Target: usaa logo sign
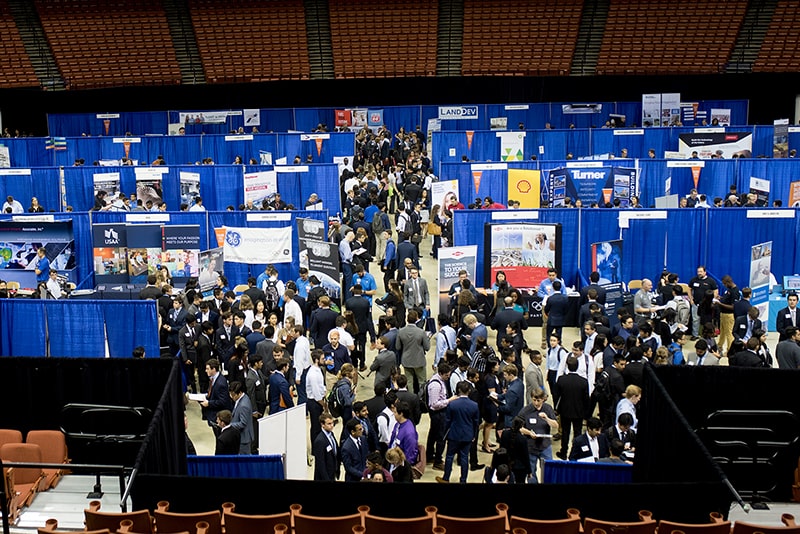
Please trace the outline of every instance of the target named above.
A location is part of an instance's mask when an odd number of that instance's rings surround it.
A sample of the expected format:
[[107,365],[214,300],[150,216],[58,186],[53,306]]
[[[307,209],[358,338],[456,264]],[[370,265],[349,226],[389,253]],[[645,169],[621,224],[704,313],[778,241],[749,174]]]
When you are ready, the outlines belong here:
[[478,106],[443,106],[439,108],[439,119],[478,119]]

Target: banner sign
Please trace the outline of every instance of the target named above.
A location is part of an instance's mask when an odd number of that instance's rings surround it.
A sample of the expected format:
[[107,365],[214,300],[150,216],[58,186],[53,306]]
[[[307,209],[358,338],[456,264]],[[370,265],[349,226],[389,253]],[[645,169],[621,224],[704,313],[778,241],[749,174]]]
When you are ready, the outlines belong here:
[[179,112],[179,122],[186,124],[223,124],[226,122],[230,112],[226,111],[207,111],[203,112]]
[[99,191],[104,191],[107,193],[106,202],[111,203],[118,198],[120,187],[120,175],[117,171],[110,173],[97,173],[93,174],[94,195],[96,196]]
[[626,279],[622,270],[622,260],[623,240],[615,240],[596,243],[591,244],[592,256],[592,271],[597,271],[600,276],[599,285],[620,283]]
[[544,180],[546,189],[543,193],[543,197],[550,207],[559,207],[564,205],[564,200],[567,196],[574,200],[580,199],[584,207],[588,207],[592,202],[596,202],[600,205],[619,199],[621,207],[627,207],[631,197],[637,194],[638,169],[618,167],[602,167],[589,169],[573,168],[559,168],[547,171]]
[[489,265],[489,269],[484,268],[484,287],[490,287],[494,281],[498,271],[503,271],[508,281],[515,288],[535,288],[546,277],[547,269],[553,267],[560,272],[561,250],[561,224],[512,223],[504,224],[487,223],[485,227],[484,242],[484,266]]
[[252,201],[255,206],[260,208],[264,200],[270,200],[277,192],[277,174],[275,170],[250,173],[243,174],[244,188],[244,202]]
[[162,173],[168,173],[169,169],[164,167],[140,168],[136,167],[135,172],[137,191],[137,198],[142,200],[143,206],[148,200],[152,202],[153,206],[158,206],[162,201],[163,196],[162,185]]
[[702,159],[718,155],[723,158],[731,158],[735,155],[739,157],[752,158],[752,132],[728,132],[726,133],[692,133],[679,135],[679,151],[688,155],[694,151],[698,151],[698,157]]
[[756,205],[762,207],[768,206],[770,187],[770,181],[768,180],[755,177],[751,177],[749,185],[749,193],[753,193],[757,196]]
[[508,169],[508,201],[510,206],[511,200],[520,202],[520,208],[539,208],[541,195],[541,172],[538,170]]
[[194,198],[200,195],[200,173],[180,171],[179,176],[180,185],[181,203],[186,204],[191,207],[194,203]]
[[788,156],[788,143],[789,123],[789,119],[779,119],[774,121],[773,144],[773,158],[784,158]]
[[305,267],[309,270],[309,275],[316,275],[327,294],[334,299],[340,299],[341,288],[338,244],[308,239],[300,239],[300,266]]
[[769,314],[769,287],[771,267],[772,248],[773,242],[770,241],[752,246],[751,251],[751,259],[749,285],[752,291],[750,302],[755,307],[759,309],[759,318],[763,321],[767,321]]
[[[324,221],[316,219],[296,217],[296,223],[299,239],[310,239],[318,241],[325,241],[327,237],[325,233],[325,225]],[[301,251],[303,250],[301,245]]]
[[200,270],[198,281],[199,285],[205,297],[206,293],[211,294],[211,292],[216,285],[221,273],[224,274],[224,259],[222,246],[200,252],[199,256]]
[[800,207],[800,181],[794,181],[790,183],[789,192],[789,199],[788,206],[793,208]]
[[292,227],[280,228],[260,228],[226,227],[224,243],[224,258],[226,262],[254,264],[283,263],[290,263],[292,259]]
[[125,224],[94,224],[93,229],[94,267],[96,282],[125,283],[129,281],[126,252],[127,244],[127,228]]
[[477,257],[477,245],[468,245],[470,246],[448,247],[439,249],[438,258],[438,275],[439,309],[442,314],[448,311],[451,305],[450,297],[448,294],[451,286],[459,281],[459,272],[464,269],[467,273],[467,277],[474,283],[474,279]]
[[497,132],[496,135],[500,140],[500,160],[505,162],[510,161],[524,161],[524,146],[525,132],[519,131],[514,131],[512,132]]
[[432,205],[440,205],[443,211],[449,206],[458,204],[458,180],[448,180],[444,181],[434,182],[431,185],[431,199]]
[[641,124],[645,127],[660,126],[661,124],[660,118],[661,106],[661,94],[642,94],[642,120]]
[[438,119],[443,120],[474,119],[478,119],[479,115],[478,106],[475,105],[471,106],[438,106]]

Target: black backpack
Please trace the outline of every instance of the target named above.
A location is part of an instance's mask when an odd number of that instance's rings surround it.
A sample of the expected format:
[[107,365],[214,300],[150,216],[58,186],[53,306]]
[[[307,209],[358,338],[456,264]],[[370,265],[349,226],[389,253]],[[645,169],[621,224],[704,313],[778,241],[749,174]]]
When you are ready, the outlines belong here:
[[611,386],[610,377],[607,371],[603,370],[596,380],[594,389],[592,395],[595,400],[603,405],[607,405],[611,403],[613,399],[613,394]]
[[272,280],[268,279],[265,283],[264,291],[265,295],[265,305],[267,311],[271,312],[278,308],[280,297],[277,287],[277,281]]
[[342,410],[344,402],[339,393],[339,389],[340,382],[337,382],[333,387],[326,397],[328,411],[334,418],[342,416]]
[[429,404],[429,395],[428,388],[431,380],[427,380],[420,389],[420,413],[427,413],[430,411]]

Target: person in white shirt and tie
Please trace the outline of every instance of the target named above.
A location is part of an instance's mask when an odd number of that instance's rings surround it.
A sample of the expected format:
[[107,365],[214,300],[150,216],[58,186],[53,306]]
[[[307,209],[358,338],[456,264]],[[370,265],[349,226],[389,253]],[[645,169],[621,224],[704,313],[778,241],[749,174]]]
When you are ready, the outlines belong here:
[[797,309],[798,297],[797,293],[792,292],[787,295],[787,307],[780,310],[777,315],[776,320],[776,329],[780,336],[779,341],[786,339],[785,330],[788,327],[796,327],[800,326],[798,323],[800,316]]
[[575,438],[573,442],[569,457],[569,461],[594,462],[601,458],[605,458],[609,456],[609,447],[606,435],[602,433],[602,423],[599,418],[591,417],[586,422],[586,432]]

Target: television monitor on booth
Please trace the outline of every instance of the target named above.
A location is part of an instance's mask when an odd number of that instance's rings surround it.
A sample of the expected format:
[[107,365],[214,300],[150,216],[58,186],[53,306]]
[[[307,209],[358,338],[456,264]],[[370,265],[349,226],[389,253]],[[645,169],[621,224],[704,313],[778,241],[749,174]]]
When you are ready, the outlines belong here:
[[787,294],[793,292],[800,294],[800,275],[794,274],[796,275],[785,275],[783,278],[783,290],[784,294]]

